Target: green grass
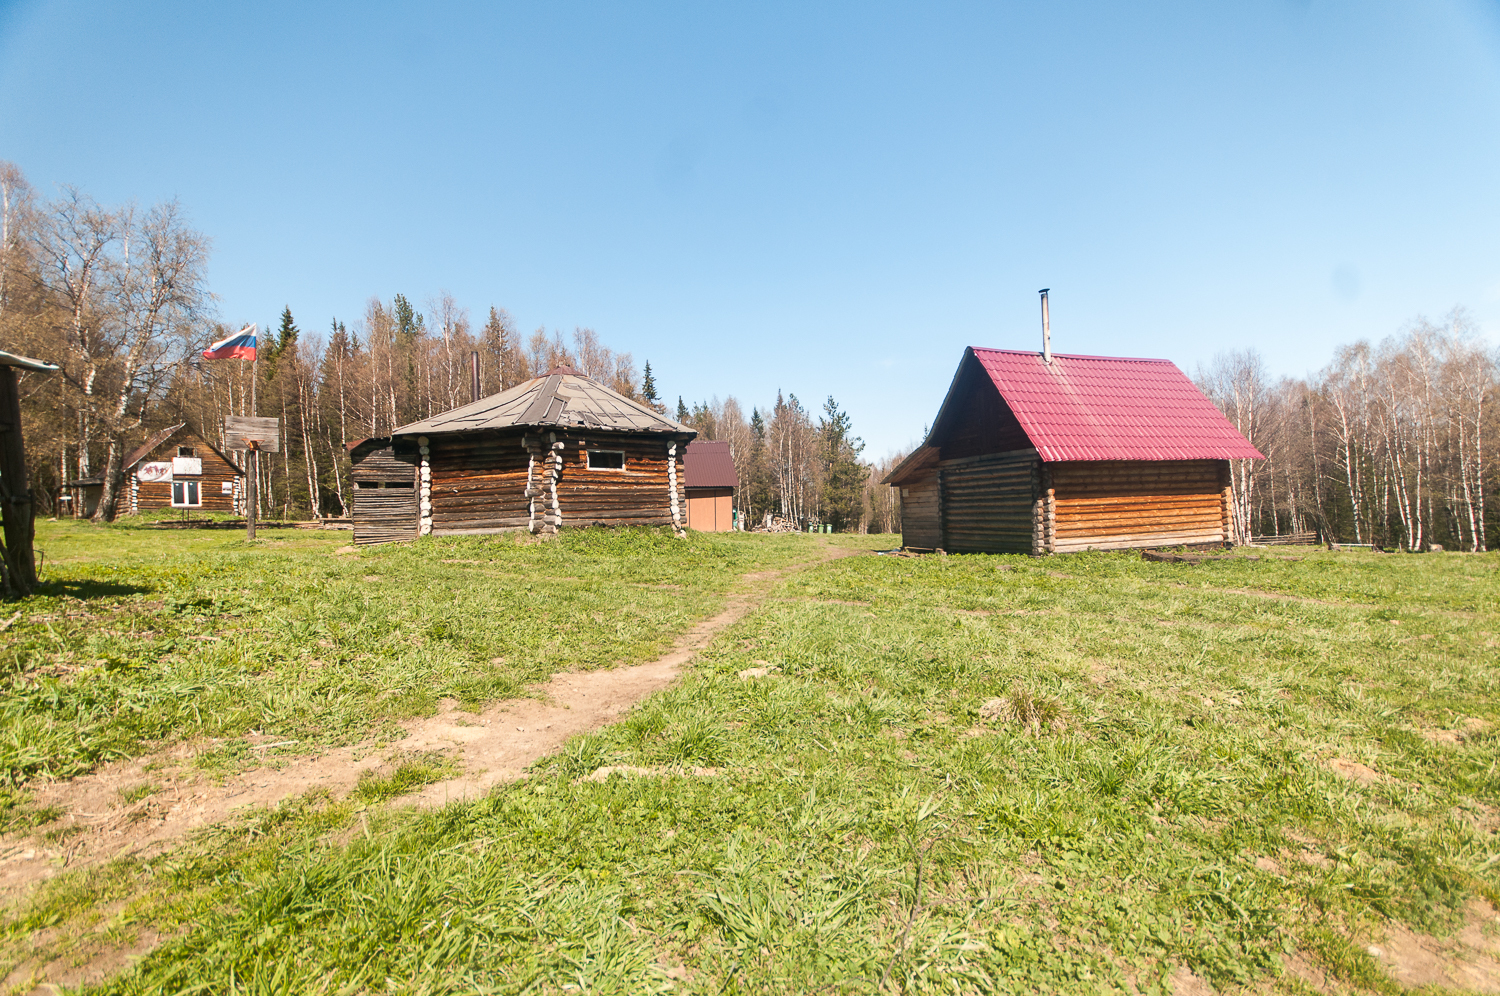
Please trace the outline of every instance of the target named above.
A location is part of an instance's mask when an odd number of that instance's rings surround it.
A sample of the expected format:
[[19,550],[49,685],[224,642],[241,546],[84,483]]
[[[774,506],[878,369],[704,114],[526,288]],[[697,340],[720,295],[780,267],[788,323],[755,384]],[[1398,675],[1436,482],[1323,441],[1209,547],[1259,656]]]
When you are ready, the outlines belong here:
[[41,593],[19,605],[20,615],[0,639],[0,785],[14,787],[37,777],[70,777],[156,742],[202,740],[199,764],[225,770],[256,761],[244,736],[251,729],[296,742],[301,753],[392,734],[401,719],[432,713],[445,696],[471,706],[515,696],[558,671],[637,663],[660,653],[675,633],[718,608],[731,582],[746,571],[787,565],[815,554],[811,537],[673,539],[662,531],[572,531],[555,543],[534,543],[515,536],[431,540],[341,554],[348,532],[278,531],[249,545],[238,533],[103,527],[69,521],[39,524],[38,544],[47,554]]
[[[100,988],[108,992],[694,992],[1167,992],[1170,967],[1184,963],[1219,987],[1300,988],[1280,976],[1282,955],[1299,950],[1354,990],[1395,991],[1363,949],[1392,920],[1441,935],[1458,925],[1470,898],[1500,898],[1500,733],[1496,733],[1497,557],[1307,553],[1301,561],[1234,559],[1195,566],[1148,564],[1133,556],[850,558],[791,575],[760,610],[726,631],[678,684],[536,766],[530,779],[433,812],[368,806],[396,792],[373,778],[362,799],[306,798],[213,831],[168,856],[56,879],[8,915],[10,945],[66,910],[128,903],[112,922],[123,932],[151,927],[169,938],[135,970]],[[808,538],[703,537],[675,546],[648,538],[582,536],[544,547],[493,545],[488,572],[537,556],[580,578],[592,544],[612,550],[643,544],[630,577],[694,576],[681,561],[752,565],[808,553]],[[440,543],[377,553],[442,586],[447,572],[472,577]],[[571,645],[587,612],[570,602],[546,622]],[[1334,758],[1367,765],[1383,777],[1364,785],[1332,770]],[[582,780],[605,764],[660,771]],[[736,676],[761,661],[780,670],[749,681]],[[895,545],[881,538],[834,538],[872,548]],[[288,597],[287,619],[311,603]]]

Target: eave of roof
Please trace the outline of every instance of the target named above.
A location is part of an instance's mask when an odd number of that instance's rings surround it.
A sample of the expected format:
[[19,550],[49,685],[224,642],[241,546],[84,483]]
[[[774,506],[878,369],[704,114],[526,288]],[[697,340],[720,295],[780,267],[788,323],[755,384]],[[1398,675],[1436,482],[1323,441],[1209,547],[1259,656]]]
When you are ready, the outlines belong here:
[[433,435],[458,432],[518,428],[577,430],[628,433],[641,433],[688,438],[696,437],[696,430],[665,417],[645,405],[566,368],[556,368],[546,376],[534,378],[492,396],[396,429],[393,436]]
[[39,372],[54,372],[60,369],[58,365],[48,362],[0,350],[0,366],[16,367]]

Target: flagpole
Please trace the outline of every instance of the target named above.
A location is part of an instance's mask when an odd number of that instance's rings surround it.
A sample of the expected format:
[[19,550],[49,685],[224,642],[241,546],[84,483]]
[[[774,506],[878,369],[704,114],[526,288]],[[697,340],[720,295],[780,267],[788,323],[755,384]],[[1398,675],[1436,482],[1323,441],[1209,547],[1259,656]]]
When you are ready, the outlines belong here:
[[[250,441],[246,447],[247,469],[247,491],[246,512],[247,540],[253,541],[256,537],[256,507],[258,503],[257,474],[258,455],[255,441]],[[258,348],[252,360],[252,376],[250,390],[250,417],[256,417],[256,386],[258,379]]]

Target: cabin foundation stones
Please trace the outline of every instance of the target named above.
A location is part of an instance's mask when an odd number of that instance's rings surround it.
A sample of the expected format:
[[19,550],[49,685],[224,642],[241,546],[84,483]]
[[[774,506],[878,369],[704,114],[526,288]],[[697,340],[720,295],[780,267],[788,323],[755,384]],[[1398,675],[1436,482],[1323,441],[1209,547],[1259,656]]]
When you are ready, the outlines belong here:
[[883,481],[901,488],[903,545],[917,550],[1040,554],[1169,546],[1221,546],[1232,541],[1229,460],[1263,458],[1170,361],[1052,354],[1050,363],[1040,353],[970,348],[966,352],[927,439]]
[[[357,488],[354,515],[356,543],[384,542],[424,535],[441,536],[526,531],[539,536],[554,536],[564,526],[670,526],[682,534],[680,488],[684,447],[696,432],[563,366],[501,393],[396,430],[390,438],[361,441],[350,446],[356,483],[365,479],[370,460],[405,476],[407,504],[399,507],[383,495]],[[382,492],[400,485],[381,476],[377,482]]]

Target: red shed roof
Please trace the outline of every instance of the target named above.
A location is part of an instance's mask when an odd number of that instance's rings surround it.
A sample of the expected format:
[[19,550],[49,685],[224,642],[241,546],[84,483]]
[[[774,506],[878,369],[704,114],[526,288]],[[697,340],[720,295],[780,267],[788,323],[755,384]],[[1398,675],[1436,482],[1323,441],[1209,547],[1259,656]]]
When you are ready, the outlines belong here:
[[[1174,364],[1168,360],[1054,354],[1049,366],[1038,352],[970,347],[962,363],[979,363],[1043,461],[1162,460],[1264,458]],[[953,397],[951,391],[933,427],[939,426]]]
[[978,360],[1044,461],[1236,459],[1264,459],[1176,365],[1167,360],[1054,354],[1049,366],[1038,352],[972,348],[968,351]]
[[694,440],[688,443],[684,456],[685,486],[689,488],[704,487],[721,488],[738,486],[738,479],[729,443],[725,441]]

